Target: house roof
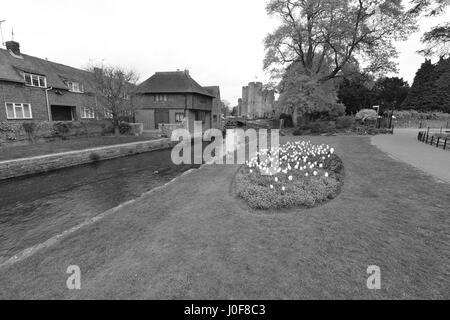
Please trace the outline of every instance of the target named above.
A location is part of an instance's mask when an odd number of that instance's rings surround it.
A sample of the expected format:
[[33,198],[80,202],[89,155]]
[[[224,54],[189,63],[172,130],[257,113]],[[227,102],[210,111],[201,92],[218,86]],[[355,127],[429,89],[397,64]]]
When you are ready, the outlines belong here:
[[136,93],[144,94],[167,93],[194,93],[206,96],[215,98],[215,96],[209,92],[204,88],[197,83],[187,72],[183,71],[177,71],[175,72],[158,72],[138,86]]
[[9,51],[0,48],[0,80],[21,83],[25,83],[21,72],[26,72],[46,76],[47,82],[47,86],[57,89],[63,89],[67,90],[68,88],[64,82],[64,80],[68,80],[78,82],[83,84],[85,92],[95,92],[95,86],[94,75],[87,71],[78,69],[68,66],[31,56],[22,53],[20,57],[13,56]]
[[212,95],[216,98],[219,99],[220,97],[220,87],[218,86],[205,86],[204,89],[206,90]]

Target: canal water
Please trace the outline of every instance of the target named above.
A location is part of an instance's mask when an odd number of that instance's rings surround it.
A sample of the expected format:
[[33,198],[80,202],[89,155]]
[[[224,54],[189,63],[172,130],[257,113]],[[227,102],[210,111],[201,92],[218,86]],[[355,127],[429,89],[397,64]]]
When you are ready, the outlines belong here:
[[128,201],[138,197],[142,194],[166,183],[187,170],[199,166],[187,165],[175,166],[171,160],[171,150],[162,150],[139,155],[54,171],[49,173],[0,182],[0,263],[5,260],[26,249],[41,243],[97,215]]

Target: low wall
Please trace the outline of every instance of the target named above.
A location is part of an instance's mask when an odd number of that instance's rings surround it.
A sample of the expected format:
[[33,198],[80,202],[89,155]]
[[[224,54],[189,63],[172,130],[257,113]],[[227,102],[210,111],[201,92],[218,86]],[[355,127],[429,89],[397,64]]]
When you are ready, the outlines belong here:
[[[106,120],[92,121],[56,122],[41,121],[37,122],[31,121],[18,121],[0,122],[0,145],[25,145],[30,143],[30,141],[39,142],[45,142],[65,138],[93,136],[98,136],[109,133],[113,133],[113,129],[110,121]],[[26,130],[27,125],[30,131],[28,134]]]
[[55,154],[30,158],[13,160],[0,162],[0,180],[18,177],[28,175],[46,172],[58,169],[91,163],[99,161],[128,156],[147,152],[169,148],[172,146],[170,139],[160,139],[151,141],[139,142],[121,145],[110,146],[98,148]]
[[185,124],[159,124],[159,130],[162,136],[166,138],[171,138],[172,136],[173,131],[177,130],[178,129],[182,129],[186,128]]

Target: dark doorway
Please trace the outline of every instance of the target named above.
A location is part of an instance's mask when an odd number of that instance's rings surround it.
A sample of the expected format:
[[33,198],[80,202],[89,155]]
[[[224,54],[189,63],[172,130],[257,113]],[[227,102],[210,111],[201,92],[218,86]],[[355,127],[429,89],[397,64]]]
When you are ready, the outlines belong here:
[[169,111],[167,110],[155,110],[155,128],[158,129],[159,129],[159,124],[168,124],[170,123],[169,116]]
[[55,121],[72,121],[76,119],[75,114],[75,107],[69,106],[59,106],[53,105],[51,106],[52,120]]

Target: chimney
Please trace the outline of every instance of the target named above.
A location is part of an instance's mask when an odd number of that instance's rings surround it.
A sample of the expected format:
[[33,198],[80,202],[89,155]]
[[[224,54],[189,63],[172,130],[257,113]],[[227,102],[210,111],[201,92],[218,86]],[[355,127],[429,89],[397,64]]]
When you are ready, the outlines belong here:
[[7,40],[6,45],[7,50],[11,51],[14,55],[20,56],[21,55],[20,50],[20,44],[18,42],[14,41],[8,41]]
[[190,74],[188,69],[185,69],[185,73],[188,77]]

